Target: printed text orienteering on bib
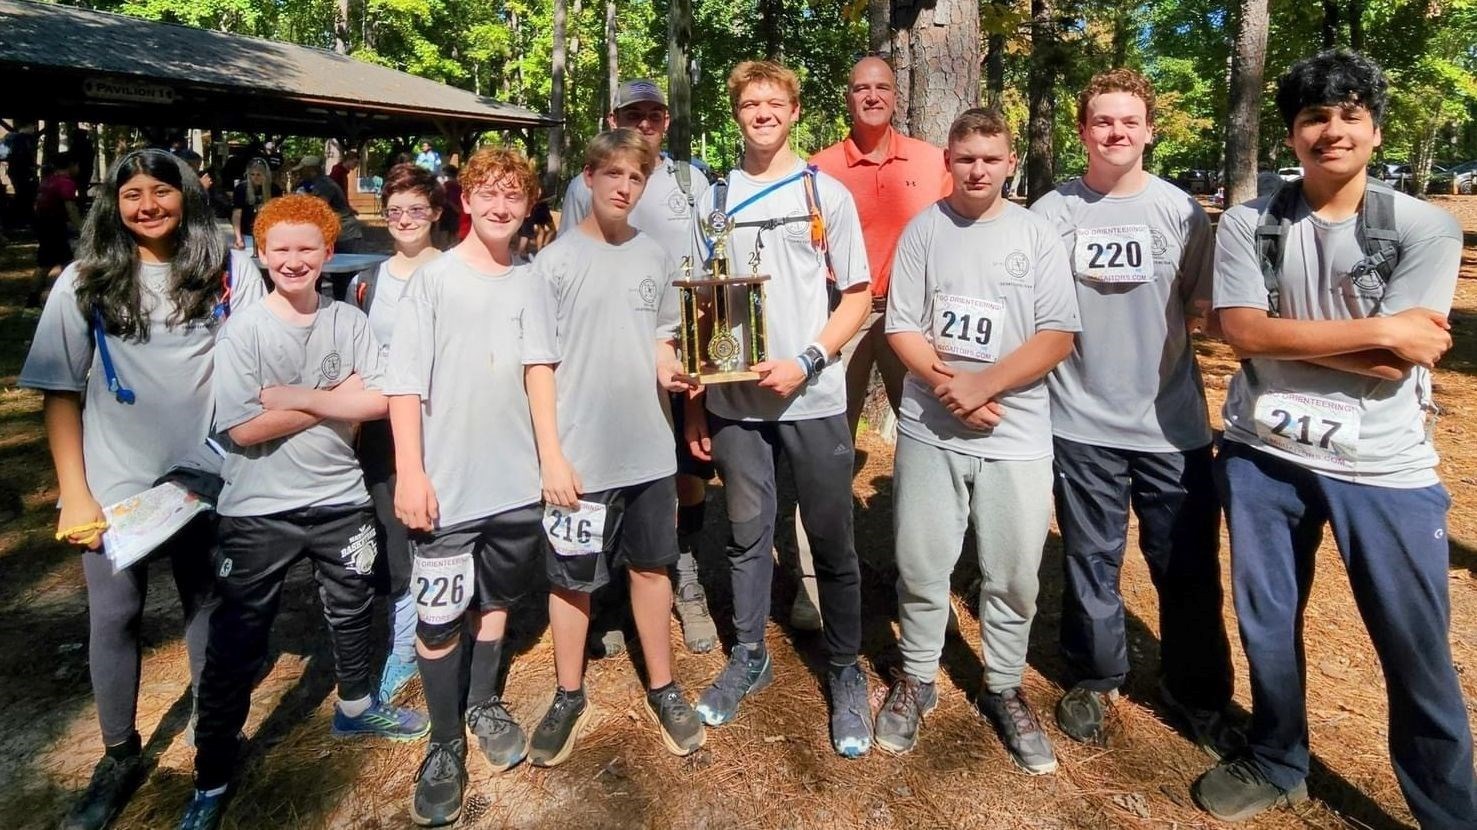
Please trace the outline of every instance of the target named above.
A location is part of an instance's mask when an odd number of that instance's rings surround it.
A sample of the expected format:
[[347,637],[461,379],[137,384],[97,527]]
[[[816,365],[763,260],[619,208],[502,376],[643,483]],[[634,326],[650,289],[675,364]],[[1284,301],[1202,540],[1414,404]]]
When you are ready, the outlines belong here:
[[567,508],[554,505],[546,505],[543,522],[546,534],[556,553],[562,556],[578,556],[598,553],[603,551],[607,509],[605,505],[581,500],[577,510],[572,511]]
[[995,363],[999,358],[1002,327],[1005,323],[1005,308],[1004,303],[956,295],[938,294],[934,302],[933,343],[938,353]]
[[412,588],[415,592],[418,619],[429,624],[446,624],[460,618],[470,605],[474,586],[473,556],[470,552],[446,558],[427,558],[416,556],[413,560]]
[[1124,225],[1076,229],[1073,256],[1074,273],[1081,279],[1109,283],[1142,284],[1154,281],[1154,263],[1151,231],[1146,225]]
[[1357,448],[1360,431],[1360,409],[1355,405],[1310,395],[1282,392],[1267,392],[1258,397],[1255,409],[1255,426],[1259,438],[1269,446],[1300,457],[1351,468],[1358,458]]

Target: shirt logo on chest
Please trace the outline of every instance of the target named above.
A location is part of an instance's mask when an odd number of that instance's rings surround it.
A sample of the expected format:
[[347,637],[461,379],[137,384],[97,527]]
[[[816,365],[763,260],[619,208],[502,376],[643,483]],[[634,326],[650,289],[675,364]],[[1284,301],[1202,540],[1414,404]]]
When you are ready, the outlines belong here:
[[1152,251],[1155,258],[1158,259],[1165,257],[1169,248],[1169,244],[1167,239],[1161,231],[1156,228],[1150,228]]
[[671,192],[667,199],[667,207],[672,214],[686,218],[689,214],[689,207],[687,198],[680,188]]
[[320,374],[324,382],[328,384],[334,384],[340,379],[340,375],[343,368],[340,354],[336,351],[325,356],[320,364]]
[[1004,263],[1005,269],[1010,276],[1015,279],[1021,279],[1025,277],[1029,270],[1030,262],[1025,252],[1021,250],[1015,250],[1006,256]]
[[636,290],[639,300],[636,310],[641,311],[655,311],[658,294],[658,284],[654,278],[649,276],[642,279]]

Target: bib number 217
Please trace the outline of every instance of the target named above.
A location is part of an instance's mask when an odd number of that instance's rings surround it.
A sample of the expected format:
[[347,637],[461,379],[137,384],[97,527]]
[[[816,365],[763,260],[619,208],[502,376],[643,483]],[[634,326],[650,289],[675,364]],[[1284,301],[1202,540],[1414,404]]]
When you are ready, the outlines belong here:
[[1351,467],[1358,458],[1357,448],[1360,430],[1360,409],[1349,403],[1310,395],[1284,392],[1267,392],[1258,397],[1255,408],[1255,427],[1259,438],[1270,447],[1314,461],[1341,467]]

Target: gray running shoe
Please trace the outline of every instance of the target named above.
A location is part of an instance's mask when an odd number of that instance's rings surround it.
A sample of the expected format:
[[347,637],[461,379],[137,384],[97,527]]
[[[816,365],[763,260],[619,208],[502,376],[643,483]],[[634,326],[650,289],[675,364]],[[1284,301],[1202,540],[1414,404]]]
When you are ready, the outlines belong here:
[[1300,782],[1291,790],[1282,790],[1267,779],[1250,754],[1242,753],[1217,765],[1202,775],[1192,786],[1192,794],[1199,805],[1217,819],[1235,822],[1244,821],[1275,807],[1296,805],[1307,800],[1308,796],[1305,782]]
[[514,766],[527,755],[529,742],[525,733],[512,717],[498,697],[494,697],[482,703],[470,706],[466,714],[467,726],[476,737],[480,747],[495,772],[501,772]]
[[1058,725],[1069,738],[1082,743],[1101,744],[1105,740],[1104,725],[1108,701],[1113,697],[1110,693],[1095,691],[1079,685],[1072,687],[1061,699],[1054,710]]
[[873,721],[870,705],[867,678],[855,662],[843,667],[832,666],[828,673],[828,686],[831,706],[830,725],[833,747],[840,756],[853,759],[863,756],[870,750],[873,738]]
[[713,683],[701,695],[695,710],[707,726],[719,726],[732,721],[740,702],[744,697],[762,690],[773,682],[772,665],[767,651],[760,657],[752,657],[749,649],[739,643],[732,649],[728,663]]
[[444,743],[430,742],[427,753],[416,775],[416,784],[410,809],[412,821],[419,826],[437,827],[455,823],[460,816],[467,779],[465,763],[466,747],[465,739],[460,738]]
[[648,691],[645,700],[647,715],[658,725],[664,745],[675,755],[687,756],[705,744],[705,730],[703,724],[675,682],[660,692]]
[[1172,695],[1165,680],[1161,678],[1159,685],[1160,697],[1169,713],[1186,728],[1192,741],[1203,751],[1218,761],[1234,755],[1246,746],[1245,733],[1233,724],[1225,712],[1191,707],[1182,703]]
[[713,649],[718,643],[718,636],[715,623],[709,611],[704,589],[699,581],[678,585],[674,599],[675,608],[683,632],[684,642],[688,650],[693,653],[705,653]]
[[986,692],[980,698],[980,708],[995,727],[1015,763],[1026,772],[1033,775],[1053,773],[1058,764],[1049,739],[1018,687],[997,694]]
[[589,655],[596,659],[606,659],[620,656],[628,649],[624,631],[619,628],[614,628],[602,633],[597,637],[592,630],[587,641],[587,650]]
[[885,751],[895,754],[903,754],[911,751],[916,745],[922,719],[937,707],[937,691],[934,683],[925,683],[899,670],[895,675],[896,679],[876,718],[875,735],[877,745]]
[[586,727],[594,710],[587,702],[583,690],[572,694],[558,687],[551,705],[536,729],[530,743],[529,761],[536,766],[551,767],[564,762],[572,752],[578,737]]

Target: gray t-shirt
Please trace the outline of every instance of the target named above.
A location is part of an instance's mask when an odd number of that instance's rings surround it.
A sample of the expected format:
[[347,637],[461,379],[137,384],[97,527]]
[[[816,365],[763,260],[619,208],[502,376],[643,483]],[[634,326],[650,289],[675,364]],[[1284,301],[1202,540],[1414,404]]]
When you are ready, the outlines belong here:
[[659,479],[677,472],[668,394],[657,385],[656,341],[674,339],[679,320],[678,295],[669,278],[675,265],[660,245],[642,232],[620,245],[610,245],[576,228],[541,251],[532,267],[542,291],[525,316],[525,364],[556,363],[557,415],[563,452],[590,493]]
[[498,276],[477,271],[454,251],[417,269],[401,302],[383,388],[387,395],[415,395],[421,400],[423,463],[438,498],[441,528],[481,518],[540,501],[539,462],[523,380],[524,356],[556,360],[558,355],[526,355],[522,349],[526,311],[539,286],[530,266],[517,266]]
[[1153,175],[1146,187],[1136,194],[1121,197],[1098,194],[1078,178],[1065,183],[1036,202],[1031,210],[1052,222],[1061,234],[1073,271],[1083,328],[1070,355],[1049,375],[1053,434],[1072,441],[1134,451],[1165,452],[1198,449],[1212,441],[1203,386],[1185,321],[1200,303],[1202,313],[1209,310],[1214,236],[1208,217],[1191,196]]
[[[1010,202],[996,218],[974,221],[960,216],[942,199],[916,216],[903,231],[894,257],[886,318],[886,332],[921,332],[951,368],[975,372],[1011,353],[1040,330],[1075,332],[1080,329],[1077,301],[1067,260],[1058,232],[1048,221]],[[994,430],[973,430],[954,417],[920,378],[909,372],[905,379],[897,428],[909,437],[944,449],[995,460],[1035,460],[1052,456],[1049,395],[1044,377],[997,399],[1006,414]]]
[[[735,225],[726,248],[733,274],[758,273],[772,278],[765,284],[765,317],[770,359],[792,359],[817,340],[830,315],[825,254],[812,243],[805,184],[796,175],[806,167],[803,162],[772,180],[757,180],[736,169],[729,174],[726,207]],[[707,387],[707,409],[722,418],[747,421],[792,421],[832,416],[847,411],[844,370],[835,364],[786,399],[751,382],[717,384]],[[818,171],[816,184],[838,291],[871,282],[868,259],[854,198],[838,180]],[[693,263],[703,263],[709,254],[701,220],[694,223]],[[699,203],[698,218],[705,219],[713,210],[714,190],[710,190]],[[788,182],[745,206],[744,202],[788,178]]]
[[[688,194],[683,192],[676,175],[677,162],[663,155],[648,180],[642,196],[630,213],[629,220],[631,225],[656,240],[674,261],[679,262],[690,253],[692,217]],[[591,212],[591,193],[581,175],[576,175],[567,187],[561,207],[560,236],[566,235]],[[684,162],[689,168],[690,194],[694,204],[710,188],[706,177],[694,167]]]
[[[168,264],[142,264],[139,269],[142,301],[149,317],[149,340],[140,342],[109,335],[106,342],[120,382],[137,394],[135,404],[120,404],[109,388],[88,319],[77,306],[77,267],[74,263],[62,273],[46,303],[18,384],[32,389],[83,393],[83,446],[87,483],[94,497],[103,507],[145,491],[176,462],[198,448],[207,435],[211,420],[212,353],[220,327],[215,319],[184,326],[169,327]],[[242,314],[265,296],[265,282],[247,252],[231,252],[231,313]]]
[[[261,389],[286,385],[331,389],[357,373],[368,388],[380,388],[379,348],[373,341],[365,315],[349,304],[322,299],[312,324],[303,327],[284,322],[263,303],[234,315],[225,327],[215,351],[214,399],[216,428],[221,434],[262,414]],[[362,473],[352,445],[353,423],[326,419],[303,431],[248,447],[238,447],[228,442],[223,474],[225,483],[217,509],[221,516],[263,516],[307,507],[363,504],[369,500]]]
[[[1225,437],[1341,480],[1397,488],[1424,487],[1438,482],[1436,449],[1426,435],[1424,405],[1431,401],[1430,371],[1417,367],[1400,381],[1382,381],[1297,360],[1251,359],[1253,373],[1238,372],[1230,385],[1224,410]],[[1398,266],[1383,287],[1374,275],[1353,276],[1350,271],[1363,257],[1356,233],[1357,216],[1336,223],[1322,220],[1300,199],[1283,250],[1280,284],[1280,316],[1305,320],[1346,320],[1391,315],[1417,306],[1448,313],[1455,288],[1462,248],[1462,234],[1457,220],[1444,210],[1396,193],[1395,219],[1400,255]],[[1268,308],[1268,298],[1254,239],[1255,226],[1270,196],[1231,208],[1223,215],[1217,235],[1214,307]]]
[[[372,302],[367,313],[371,333],[380,348],[382,366],[387,360],[401,301],[407,289],[409,279],[401,279],[392,275],[387,260],[374,267],[377,271]],[[348,288],[348,297],[356,298],[362,275],[356,275]]]

